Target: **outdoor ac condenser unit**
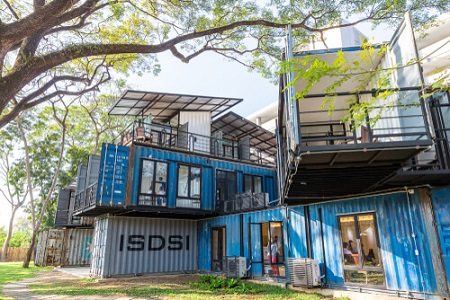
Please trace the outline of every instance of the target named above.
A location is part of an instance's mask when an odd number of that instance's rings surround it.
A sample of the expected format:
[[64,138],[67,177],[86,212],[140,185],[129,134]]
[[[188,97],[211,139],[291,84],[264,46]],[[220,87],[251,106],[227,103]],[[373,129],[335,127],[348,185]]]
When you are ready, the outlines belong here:
[[253,208],[263,208],[268,206],[269,198],[269,197],[268,193],[257,193],[253,194]]
[[319,260],[313,260],[309,258],[289,258],[288,262],[290,274],[290,281],[293,286],[301,286],[312,287],[321,285],[321,276],[319,264]]
[[227,256],[229,257],[225,257],[226,275],[226,277],[231,278],[239,278],[246,277],[247,275],[247,261],[245,257],[231,256]]

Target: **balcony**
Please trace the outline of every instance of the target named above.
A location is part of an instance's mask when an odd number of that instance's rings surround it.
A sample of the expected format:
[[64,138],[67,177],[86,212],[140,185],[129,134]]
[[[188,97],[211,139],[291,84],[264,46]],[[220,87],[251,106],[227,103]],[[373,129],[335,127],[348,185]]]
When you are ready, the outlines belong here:
[[437,186],[446,186],[450,181],[450,98],[448,93],[439,92],[432,95],[427,101],[428,109],[429,107],[431,121],[433,125],[433,138],[434,144],[428,151],[419,154],[408,161],[405,166],[398,170],[396,176],[390,179],[388,183],[391,185],[418,185],[425,184]]
[[274,135],[249,121],[231,112],[223,114],[228,110],[243,100],[235,98],[163,93],[130,90],[125,92],[109,111],[110,115],[130,116],[140,120],[128,126],[114,142],[123,145],[129,145],[137,143],[151,147],[159,147],[190,152],[227,159],[236,159],[259,164],[275,165],[276,143]]
[[[390,91],[391,95],[375,104],[366,105],[365,112],[358,111],[356,116],[351,103],[369,103],[374,91],[363,91],[357,94],[343,92],[335,94],[308,94],[297,106],[297,125],[298,139],[289,138],[289,134],[285,135],[284,145],[283,168],[286,175],[284,182],[285,197],[302,201],[306,203],[317,200],[366,193],[387,187],[390,179],[396,176],[397,170],[405,166],[410,159],[431,147],[432,143],[425,106],[418,88],[406,88]],[[327,97],[334,97],[334,109],[331,111],[320,106]]]
[[[193,133],[170,125],[157,122],[148,123],[141,121],[135,121],[126,127],[126,128],[112,143],[125,146],[129,146],[134,143],[139,145],[185,151],[205,155],[228,159],[242,160],[257,164],[268,165],[275,165],[275,153],[269,152],[277,150],[270,147],[259,148],[255,143],[249,131],[249,136],[242,136],[237,137],[233,133],[229,134],[223,131],[217,131],[213,132],[212,136],[207,136]],[[264,129],[260,128],[258,132],[252,131],[259,139],[267,134]],[[276,143],[273,134],[269,134],[268,138],[274,140],[271,142]],[[267,143],[271,143],[270,139]]]

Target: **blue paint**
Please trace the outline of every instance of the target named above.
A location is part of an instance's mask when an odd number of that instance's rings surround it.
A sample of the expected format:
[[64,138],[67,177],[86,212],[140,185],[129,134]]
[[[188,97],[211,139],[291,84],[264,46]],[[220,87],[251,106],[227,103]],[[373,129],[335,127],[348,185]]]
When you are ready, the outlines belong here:
[[[255,261],[262,261],[261,251],[263,246],[260,242],[260,236],[259,226],[252,226],[251,239],[251,249],[249,249],[249,223],[261,223],[271,221],[278,221],[283,223],[284,250],[287,254],[287,227],[285,209],[282,208],[278,209],[273,209],[243,214],[243,238],[241,238],[240,227],[241,229],[240,219],[240,215],[223,216],[206,220],[199,221],[199,253],[208,253],[208,255],[202,255],[199,258],[199,270],[206,272],[211,272],[211,228],[218,226],[226,226],[226,256],[240,256],[241,240],[244,248],[244,256]],[[262,276],[262,263],[253,263],[250,272],[253,276]]]
[[[424,216],[418,191],[408,197],[403,191],[398,193],[318,204],[309,206],[312,257],[320,261],[322,269],[324,261],[322,256],[324,252],[326,263],[326,282],[334,284],[344,284],[342,253],[338,220],[339,215],[367,213],[375,213],[377,228],[380,244],[381,262],[385,275],[386,289],[399,291],[437,293],[437,286],[433,269],[431,251],[428,246]],[[284,235],[284,248],[286,256],[295,258],[307,257],[307,248],[304,210],[304,206],[291,206],[287,208],[277,208],[243,214],[243,223],[244,235],[242,241],[244,248],[244,255],[249,259],[260,260],[261,245],[256,244],[260,235],[256,226],[252,227],[251,237],[253,249],[249,249],[248,239],[249,235],[249,218],[252,223],[275,221],[283,221]],[[210,271],[211,242],[210,229],[214,226],[226,226],[226,233],[227,255],[239,255],[241,239],[239,231],[240,224],[238,215],[220,217],[199,221],[199,253],[205,253],[199,261],[199,269],[205,272]],[[446,206],[444,214],[446,220],[450,221],[449,205],[450,189],[434,195],[434,199],[442,198]],[[251,272],[252,276],[260,276],[262,272],[261,265],[253,264]],[[419,256],[415,255],[415,244],[412,236],[413,230],[416,236]],[[319,217],[319,207],[322,212],[322,224]],[[321,237],[321,228],[323,232],[323,247]],[[422,276],[424,283],[422,287]]]
[[242,192],[242,186],[243,174],[249,174],[263,176],[263,191],[269,192],[269,200],[273,200],[277,199],[276,184],[274,179],[276,176],[276,172],[274,168],[267,167],[253,164],[247,164],[240,161],[226,161],[198,155],[194,153],[188,153],[162,150],[158,148],[136,146],[133,164],[133,174],[131,204],[136,206],[138,201],[141,167],[141,159],[145,158],[154,160],[167,162],[169,166],[168,171],[168,208],[176,208],[176,203],[178,175],[178,164],[184,164],[202,167],[202,175],[201,188],[202,194],[201,205],[201,209],[208,210],[214,210],[216,197],[215,193],[216,187],[216,169],[237,172],[238,184],[238,193]]
[[432,190],[432,202],[435,214],[436,222],[436,226],[438,230],[443,258],[447,275],[447,284],[450,284],[450,188],[445,189]]
[[129,149],[128,147],[111,144],[104,144],[102,146],[102,150],[99,175],[98,180],[97,196],[96,199],[97,204],[104,205],[116,206],[124,204],[128,172],[129,154]]
[[81,258],[83,260],[90,260],[92,255],[91,247],[93,239],[93,237],[91,236],[85,236],[82,241]]

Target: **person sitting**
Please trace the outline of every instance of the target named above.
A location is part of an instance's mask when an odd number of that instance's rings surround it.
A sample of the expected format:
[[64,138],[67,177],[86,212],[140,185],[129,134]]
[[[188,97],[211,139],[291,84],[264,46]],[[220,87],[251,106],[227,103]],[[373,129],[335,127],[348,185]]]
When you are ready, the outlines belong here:
[[347,264],[355,264],[355,263],[354,259],[352,255],[353,253],[348,249],[349,245],[347,242],[343,242],[343,246],[344,262]]
[[376,264],[375,255],[373,249],[369,249],[368,255],[365,258],[366,262],[370,262],[374,265]]

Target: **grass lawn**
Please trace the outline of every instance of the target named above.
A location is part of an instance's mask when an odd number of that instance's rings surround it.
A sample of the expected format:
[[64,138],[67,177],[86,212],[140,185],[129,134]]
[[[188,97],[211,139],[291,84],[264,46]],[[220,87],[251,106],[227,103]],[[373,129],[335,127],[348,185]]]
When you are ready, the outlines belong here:
[[255,283],[243,281],[249,291],[242,293],[231,293],[218,290],[208,290],[199,288],[188,282],[193,281],[198,281],[198,275],[168,275],[166,276],[146,276],[134,278],[110,279],[106,280],[84,279],[66,279],[62,278],[56,281],[48,282],[35,282],[29,286],[34,293],[47,294],[74,295],[113,295],[118,296],[141,297],[169,299],[203,299],[201,300],[222,298],[239,300],[246,299],[286,299],[317,300],[326,298],[322,295],[301,293],[272,285]]
[[[12,282],[19,281],[26,278],[34,277],[36,273],[44,271],[49,271],[54,267],[37,267],[30,263],[30,267],[27,269],[22,268],[22,262],[9,262],[5,263],[1,262],[0,265],[0,292],[3,285]],[[0,295],[0,299],[6,299],[1,296]]]
[[26,269],[22,267],[23,262],[9,262],[5,263],[1,262],[0,265],[0,287],[7,283],[19,281],[26,278],[34,277],[36,273],[44,271],[48,271],[53,269],[53,267],[38,267],[33,265],[35,264],[30,263],[30,267]]

